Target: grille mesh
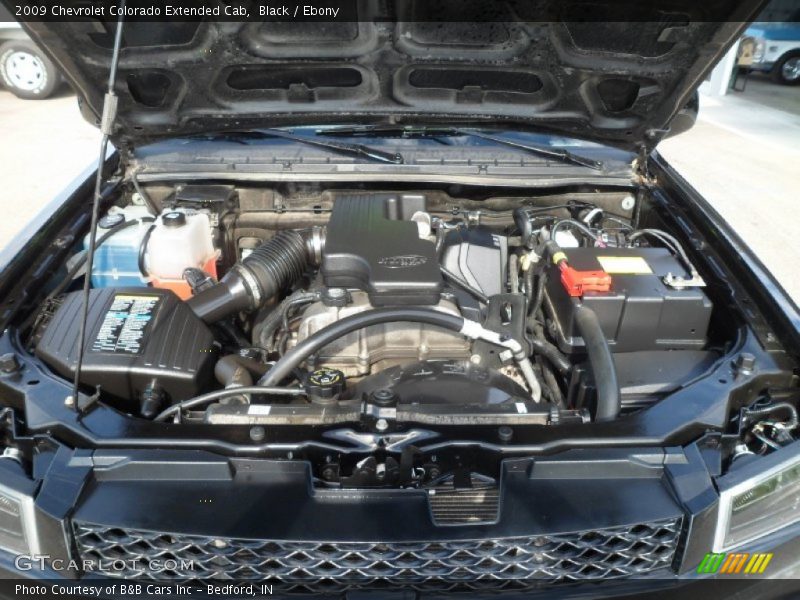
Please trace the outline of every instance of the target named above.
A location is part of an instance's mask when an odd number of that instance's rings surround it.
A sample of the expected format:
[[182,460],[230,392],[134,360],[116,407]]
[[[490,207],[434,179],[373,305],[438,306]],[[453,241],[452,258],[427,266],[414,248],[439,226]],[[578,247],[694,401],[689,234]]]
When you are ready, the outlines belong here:
[[[270,581],[305,590],[405,585],[422,589],[508,587],[525,587],[550,582],[631,577],[670,567],[674,556],[680,529],[680,518],[622,527],[555,535],[435,542],[338,542],[272,541],[206,537],[115,528],[79,522],[73,524],[76,542],[82,559],[99,565],[101,574],[129,578],[181,581],[213,580]],[[169,560],[192,561],[192,568],[153,571],[148,566],[153,560],[166,564]],[[124,560],[125,570],[103,571],[103,565]]]

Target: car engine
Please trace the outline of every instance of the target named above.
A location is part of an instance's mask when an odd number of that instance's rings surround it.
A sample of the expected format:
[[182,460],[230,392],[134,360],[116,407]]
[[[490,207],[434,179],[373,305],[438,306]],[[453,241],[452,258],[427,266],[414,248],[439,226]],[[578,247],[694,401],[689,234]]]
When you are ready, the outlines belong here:
[[[226,187],[193,185],[164,193],[155,215],[136,194],[124,205],[111,207],[100,221],[80,382],[118,409],[154,421],[232,425],[340,425],[368,420],[375,431],[390,431],[406,424],[511,426],[517,424],[552,425],[610,420],[650,404],[705,368],[718,357],[708,336],[714,306],[704,290],[705,282],[676,238],[662,229],[634,227],[629,196],[615,198],[616,213],[586,200],[488,202],[489,208],[463,208],[439,192],[326,191],[322,202],[276,206],[274,196]],[[81,293],[67,291],[75,272],[51,293],[32,328],[31,346],[45,365],[64,378],[76,376]]]

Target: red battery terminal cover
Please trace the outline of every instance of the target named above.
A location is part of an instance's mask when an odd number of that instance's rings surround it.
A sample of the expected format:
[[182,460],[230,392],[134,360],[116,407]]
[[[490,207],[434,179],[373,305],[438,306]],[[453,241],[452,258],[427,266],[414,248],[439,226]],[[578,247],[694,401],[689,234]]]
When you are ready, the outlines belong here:
[[612,280],[610,275],[604,271],[580,271],[573,268],[568,264],[566,260],[560,260],[558,264],[561,274],[561,281],[570,297],[579,297],[583,296],[585,292],[610,292]]

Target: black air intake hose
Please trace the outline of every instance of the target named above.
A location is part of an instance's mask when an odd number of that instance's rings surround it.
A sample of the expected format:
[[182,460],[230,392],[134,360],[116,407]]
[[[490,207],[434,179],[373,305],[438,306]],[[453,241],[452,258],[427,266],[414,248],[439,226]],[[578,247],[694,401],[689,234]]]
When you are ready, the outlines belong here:
[[608,421],[616,419],[620,415],[621,405],[621,398],[614,361],[605,335],[594,311],[586,306],[579,306],[575,312],[575,323],[580,334],[583,339],[597,390],[597,404],[595,421]]
[[318,228],[304,231],[285,230],[277,233],[273,238],[262,244],[249,255],[233,267],[218,284],[192,297],[188,302],[193,311],[204,321],[210,323],[218,321],[237,312],[256,309],[270,298],[301,278],[308,266],[318,260],[323,242],[321,231]]

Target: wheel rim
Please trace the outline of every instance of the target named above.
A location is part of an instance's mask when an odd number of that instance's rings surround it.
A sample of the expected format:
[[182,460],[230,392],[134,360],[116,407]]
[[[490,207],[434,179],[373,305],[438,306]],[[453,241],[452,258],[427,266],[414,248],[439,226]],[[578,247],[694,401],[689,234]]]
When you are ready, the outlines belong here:
[[43,61],[38,57],[30,53],[22,51],[15,51],[8,56],[5,63],[5,73],[10,82],[16,87],[21,90],[32,92],[43,87],[46,81],[46,70]]
[[794,81],[800,78],[800,57],[794,57],[787,60],[783,65],[781,69],[783,77],[787,80]]

